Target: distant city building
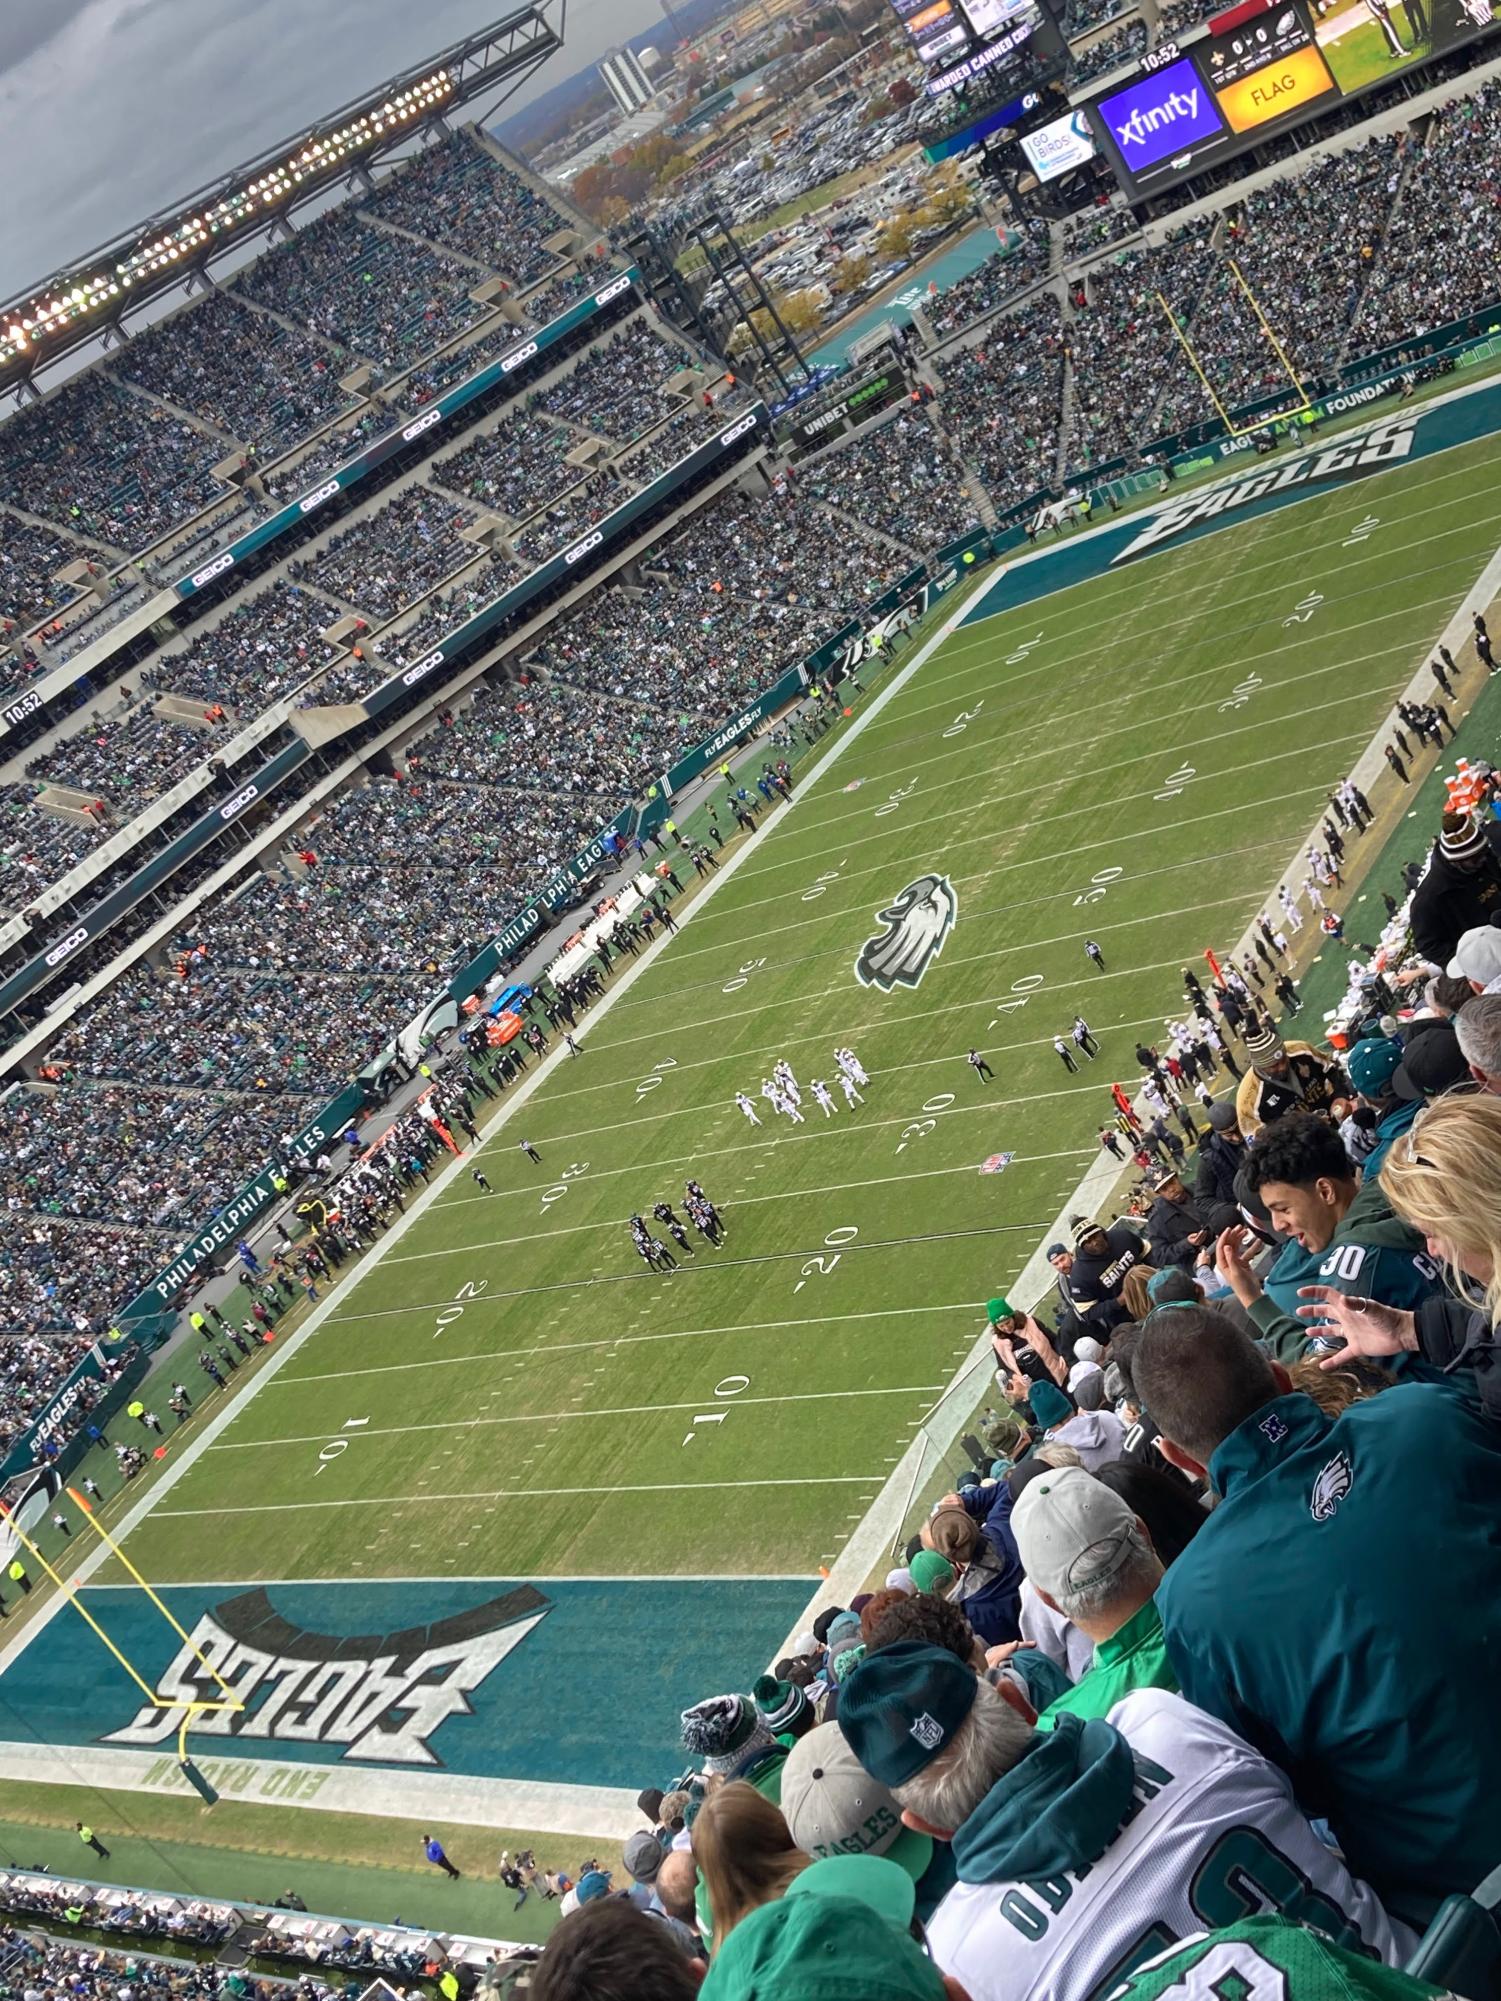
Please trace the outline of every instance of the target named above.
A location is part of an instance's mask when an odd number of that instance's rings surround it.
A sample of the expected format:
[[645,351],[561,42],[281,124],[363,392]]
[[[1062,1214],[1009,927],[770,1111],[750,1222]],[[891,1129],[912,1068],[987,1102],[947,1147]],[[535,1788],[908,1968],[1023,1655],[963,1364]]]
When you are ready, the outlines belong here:
[[637,54],[629,48],[623,48],[604,56],[599,65],[599,72],[620,111],[627,116],[643,108],[653,96],[653,87]]

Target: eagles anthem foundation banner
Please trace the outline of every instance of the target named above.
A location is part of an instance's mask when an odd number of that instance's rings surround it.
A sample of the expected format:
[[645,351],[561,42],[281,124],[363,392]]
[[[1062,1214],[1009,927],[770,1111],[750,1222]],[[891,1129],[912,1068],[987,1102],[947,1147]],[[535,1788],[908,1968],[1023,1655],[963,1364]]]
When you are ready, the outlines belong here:
[[[818,1578],[445,1580],[204,1584],[167,1587],[161,1594],[190,1639],[185,1644],[136,1587],[85,1587],[83,1601],[110,1639],[167,1702],[223,1699],[200,1654],[246,1706],[193,1723],[190,1751],[221,1792],[251,1798],[277,1796],[368,1812],[415,1811],[428,1793],[405,1790],[418,1775],[479,1782],[466,1796],[483,1799],[487,1785],[636,1790],[669,1781],[682,1765],[678,1719],[685,1704],[740,1687],[811,1599]],[[0,1775],[148,1790],[181,1790],[175,1746],[183,1707],[153,1707],[75,1611],[65,1606],[0,1661]]]

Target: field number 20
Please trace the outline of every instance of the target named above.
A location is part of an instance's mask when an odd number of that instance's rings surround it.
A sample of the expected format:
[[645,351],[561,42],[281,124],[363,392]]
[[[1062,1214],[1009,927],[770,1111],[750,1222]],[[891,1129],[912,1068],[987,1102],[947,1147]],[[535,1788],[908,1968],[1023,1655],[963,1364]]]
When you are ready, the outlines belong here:
[[824,1242],[832,1251],[832,1255],[826,1256],[821,1253],[808,1258],[800,1268],[802,1275],[793,1289],[798,1292],[812,1275],[831,1275],[841,1260],[841,1248],[851,1242],[858,1236],[858,1226],[840,1226],[827,1235]]

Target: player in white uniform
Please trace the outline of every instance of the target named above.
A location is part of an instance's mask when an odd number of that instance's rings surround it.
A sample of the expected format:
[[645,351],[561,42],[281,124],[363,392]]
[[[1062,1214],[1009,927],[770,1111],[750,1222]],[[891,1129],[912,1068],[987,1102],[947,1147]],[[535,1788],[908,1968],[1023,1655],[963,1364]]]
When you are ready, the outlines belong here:
[[788,1117],[795,1123],[805,1122],[799,1107],[786,1095],[779,1092],[772,1098],[773,1106],[778,1113]]
[[835,1050],[835,1057],[841,1070],[853,1079],[856,1084],[865,1085],[870,1081],[865,1069],[850,1049],[846,1048]]
[[832,1115],[834,1108],[834,1101],[825,1081],[816,1078],[811,1081],[811,1091],[815,1101],[822,1109],[826,1119]]
[[1304,919],[1291,894],[1285,885],[1280,885],[1278,891],[1278,900],[1289,930],[1294,935],[1303,928]]
[[773,1076],[780,1086],[784,1095],[796,1104],[801,1104],[801,1091],[790,1065],[784,1059],[780,1059],[774,1069]]
[[760,1126],[761,1122],[751,1099],[743,1092],[736,1092],[735,1097],[735,1102],[750,1123],[755,1126]]
[[841,1071],[839,1082],[844,1092],[848,1104],[852,1106],[857,1103],[863,1103],[863,1099],[856,1088],[856,1081],[853,1075],[846,1071]]
[[[1338,1942],[1400,1967],[1414,1945],[1410,1933],[1313,1833],[1284,1774],[1218,1721],[1162,1689],[1138,1689],[1113,1705],[1102,1723],[1063,1714],[1052,1732],[1030,1729],[995,1689],[938,1649],[914,1649],[897,1665],[870,1655],[840,1691],[840,1728],[867,1771],[892,1788],[910,1823],[950,1841],[959,1880],[926,1924],[927,1941],[936,1965],[977,2001],[1080,2001],[1107,1992],[1136,1962],[1249,1907],[1316,1924]],[[938,1813],[960,1825],[939,1827]]]

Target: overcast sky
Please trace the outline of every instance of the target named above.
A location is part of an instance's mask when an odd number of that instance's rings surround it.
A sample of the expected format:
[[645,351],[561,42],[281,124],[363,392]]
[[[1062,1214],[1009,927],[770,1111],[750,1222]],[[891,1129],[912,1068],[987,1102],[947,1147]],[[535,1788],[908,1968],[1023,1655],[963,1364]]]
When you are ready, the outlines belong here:
[[[0,233],[0,297],[9,298],[397,72],[503,16],[506,0],[230,0],[0,0],[0,128],[8,132],[4,221]],[[598,58],[608,47],[661,18],[659,0],[568,0],[565,47],[512,101],[513,107]]]

